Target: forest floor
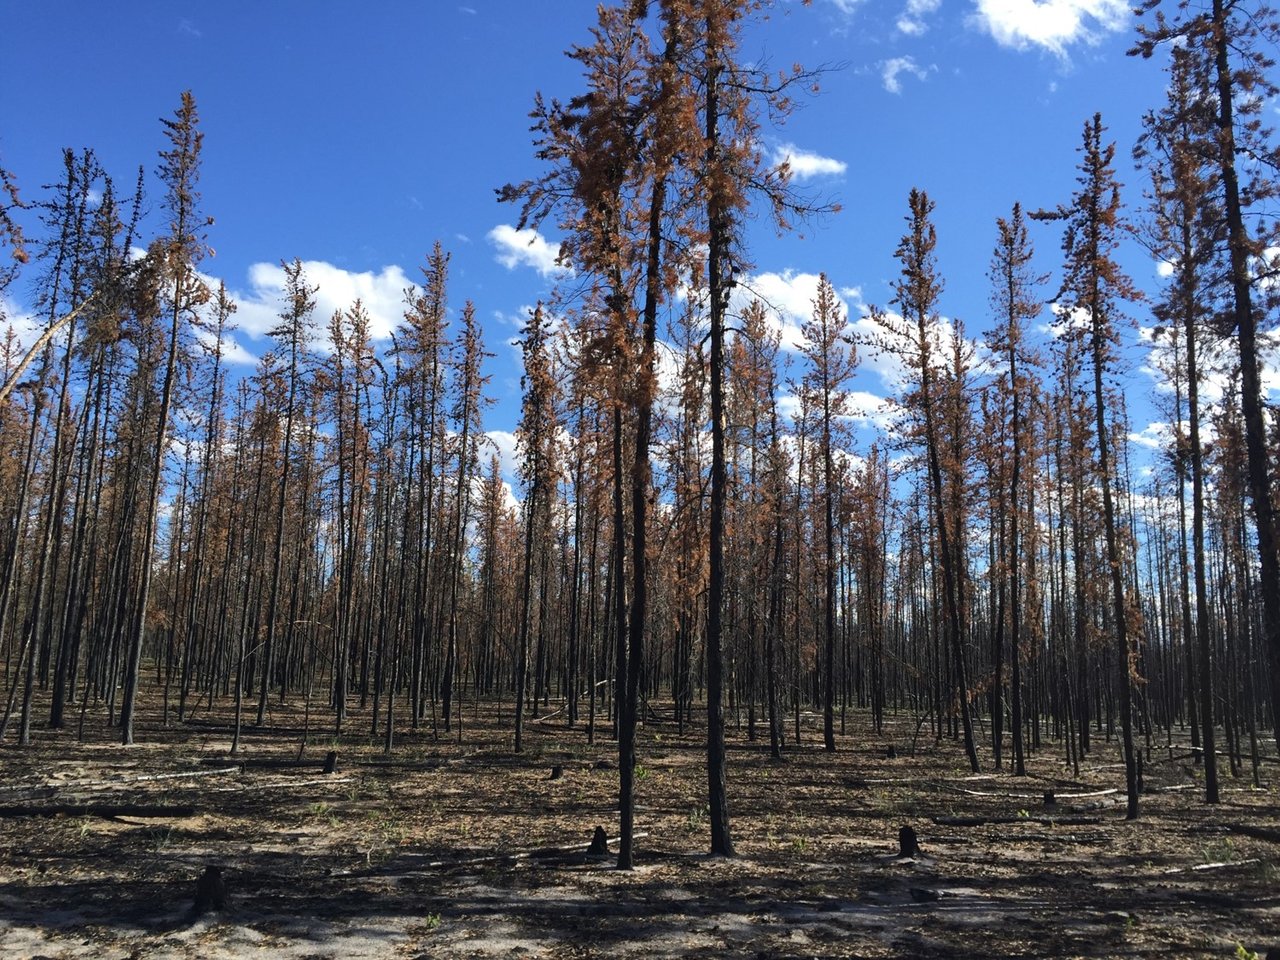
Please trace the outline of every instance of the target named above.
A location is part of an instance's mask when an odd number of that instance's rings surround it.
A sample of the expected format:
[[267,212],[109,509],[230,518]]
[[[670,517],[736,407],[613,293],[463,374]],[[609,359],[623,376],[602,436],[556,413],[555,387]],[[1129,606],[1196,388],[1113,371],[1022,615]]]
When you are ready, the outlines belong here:
[[[462,736],[405,731],[388,761],[367,734],[368,716],[354,716],[341,739],[312,732],[302,768],[271,764],[298,757],[302,714],[277,706],[264,729],[246,728],[241,753],[229,759],[228,713],[200,713],[193,723],[160,727],[158,712],[140,717],[137,746],[123,748],[101,727],[80,743],[74,731],[36,730],[30,748],[0,747],[0,957],[97,958],[667,957],[1230,957],[1280,947],[1280,767],[1265,762],[1261,790],[1225,771],[1221,806],[1202,804],[1199,772],[1179,747],[1155,749],[1147,766],[1141,820],[1126,821],[1118,749],[1100,741],[1076,778],[1056,747],[1030,758],[1026,779],[996,771],[970,776],[960,744],[923,733],[912,756],[914,724],[905,717],[873,735],[867,715],[852,714],[836,755],[823,752],[818,717],[807,717],[803,742],[773,762],[767,746],[731,728],[728,781],[736,858],[710,858],[701,728],[679,735],[667,708],[640,732],[637,801],[637,868],[627,873],[584,853],[596,824],[616,837],[617,753],[603,726],[593,746],[559,716],[530,724],[527,749],[516,756],[494,710],[467,708]],[[224,909],[192,916],[196,879],[209,864],[221,867],[229,897]],[[898,858],[898,832],[906,824],[918,831],[921,856]],[[328,750],[338,751],[338,770],[326,776],[319,766]],[[62,804],[60,816],[18,816],[17,805],[46,813]]]

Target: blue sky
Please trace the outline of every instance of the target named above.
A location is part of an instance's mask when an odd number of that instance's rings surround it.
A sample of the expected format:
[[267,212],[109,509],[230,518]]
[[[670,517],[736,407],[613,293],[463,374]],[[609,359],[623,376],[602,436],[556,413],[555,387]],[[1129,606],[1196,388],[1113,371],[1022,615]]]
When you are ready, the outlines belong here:
[[[586,38],[595,17],[595,0],[420,0],[416,2],[85,2],[9,0],[0,50],[10,81],[0,101],[0,162],[16,174],[27,200],[58,175],[61,147],[92,146],[120,185],[131,185],[138,163],[152,170],[163,140],[158,117],[171,115],[184,88],[194,90],[206,139],[201,186],[216,255],[203,269],[225,281],[241,303],[240,357],[248,363],[265,349],[260,334],[276,311],[280,259],[302,258],[321,289],[319,317],[361,295],[384,330],[398,319],[400,298],[436,239],[452,252],[451,306],[473,299],[494,353],[490,428],[511,431],[519,408],[515,352],[500,345],[515,333],[522,309],[546,295],[553,281],[554,232],[530,246],[510,230],[517,212],[495,202],[493,188],[537,173],[526,119],[536,90],[566,98],[581,89],[576,67],[563,49]],[[1072,192],[1082,124],[1099,110],[1118,144],[1118,167],[1131,208],[1139,204],[1142,179],[1129,158],[1142,112],[1158,104],[1164,80],[1158,64],[1124,56],[1134,31],[1125,0],[817,0],[777,3],[769,22],[749,32],[743,53],[783,66],[833,67],[783,129],[764,129],[766,153],[793,153],[805,187],[842,204],[843,212],[779,238],[764,220],[748,227],[754,284],[797,323],[812,296],[814,275],[826,271],[856,315],[860,303],[887,303],[909,189],[919,185],[935,199],[945,314],[964,318],[971,334],[987,327],[987,272],[996,220],[1018,199],[1031,209],[1065,202]],[[1157,415],[1142,401],[1153,387],[1134,353],[1135,430]],[[1034,235],[1043,270],[1058,271],[1057,228],[1037,225]],[[1156,266],[1135,245],[1123,254],[1139,285],[1153,286]],[[21,314],[31,294],[21,279],[10,292],[9,314]],[[884,380],[870,366],[860,374],[859,391],[884,393]]]

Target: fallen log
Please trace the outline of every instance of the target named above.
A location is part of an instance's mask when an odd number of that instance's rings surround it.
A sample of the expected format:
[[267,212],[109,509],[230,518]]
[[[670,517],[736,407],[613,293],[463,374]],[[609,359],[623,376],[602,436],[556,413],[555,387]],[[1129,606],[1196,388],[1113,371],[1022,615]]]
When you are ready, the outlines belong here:
[[1018,841],[1023,843],[1032,842],[1071,844],[1082,845],[1093,845],[1108,844],[1113,840],[1110,836],[1102,835],[1057,834],[1043,833],[1024,833],[1017,836]]
[[413,771],[432,771],[437,770],[446,765],[457,761],[446,758],[439,758],[420,760],[399,759],[391,758],[372,758],[359,760],[349,760],[345,762],[346,767],[379,768]]
[[171,805],[119,804],[53,804],[44,806],[21,805],[0,806],[0,818],[12,818],[35,817],[49,818],[61,816],[74,817],[95,817],[109,819],[122,817],[143,818],[183,818],[195,816],[196,807]]
[[1225,823],[1221,824],[1207,824],[1193,827],[1190,832],[1219,834],[1232,833],[1275,843],[1280,843],[1280,830],[1241,823]]
[[241,772],[241,765],[219,767],[215,769],[148,775],[127,778],[114,782],[107,781],[82,785],[77,789],[92,789],[97,787],[112,786],[116,783],[134,783],[180,779],[233,774]]
[[1021,816],[1009,815],[1011,816],[935,817],[931,818],[934,823],[939,825],[969,827],[979,826],[1030,823],[1048,826],[1069,825],[1095,825],[1103,822],[1102,818],[1092,817],[1063,817]]
[[[357,871],[335,873],[335,876],[355,877],[378,876],[401,876],[425,870],[448,869],[457,867],[516,862],[523,860],[561,856],[568,854],[594,855],[591,850],[598,849],[598,838],[593,836],[592,844],[585,850],[581,842],[570,845],[529,849],[510,853],[453,859],[444,859],[406,864],[399,869],[394,862],[381,867]],[[633,832],[633,839],[641,839],[651,835],[646,831]],[[617,843],[619,838],[604,838],[606,854],[609,844]]]
[[232,792],[248,790],[267,790],[276,788],[294,790],[303,787],[319,785],[333,786],[356,781],[355,776],[340,777],[327,776],[316,779],[299,780],[292,778],[269,780],[259,780],[253,779],[228,787],[214,788],[211,792]]
[[219,765],[236,764],[238,769],[325,769],[327,773],[331,764],[336,770],[336,753],[331,752],[324,757],[301,759],[286,757],[251,757],[239,758],[226,756],[202,758],[199,762],[203,765]]
[[112,780],[72,782],[39,786],[17,787],[6,790],[0,788],[0,799],[11,801],[28,801],[50,799],[60,795],[101,792],[129,784],[234,774],[242,769],[238,766],[227,766],[222,768],[126,777]]
[[1164,871],[1164,875],[1170,875],[1188,872],[1201,872],[1239,866],[1245,866],[1260,863],[1260,859],[1254,858],[1240,860],[1208,863],[1181,868],[1175,868]]
[[10,801],[22,801],[45,800],[51,799],[58,795],[63,788],[56,786],[40,786],[36,787],[19,787],[5,788],[0,791],[3,800]]
[[1110,788],[1100,790],[1085,792],[1067,793],[1057,794],[1057,799],[1062,800],[1070,800],[1113,795],[1120,793],[1119,788]]

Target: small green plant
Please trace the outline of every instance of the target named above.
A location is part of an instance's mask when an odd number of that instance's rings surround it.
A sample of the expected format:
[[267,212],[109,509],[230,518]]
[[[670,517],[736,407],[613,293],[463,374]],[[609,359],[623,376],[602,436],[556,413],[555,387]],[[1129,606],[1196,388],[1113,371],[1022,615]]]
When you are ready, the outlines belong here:
[[636,781],[639,782],[646,780],[650,775],[650,771],[645,767],[643,765],[637,764],[634,769],[634,776]]
[[425,926],[430,931],[435,931],[440,927],[442,920],[440,913],[428,913],[425,918]]
[[319,801],[311,804],[309,808],[309,814],[312,819],[327,819],[330,824],[336,826],[338,822],[338,818],[334,813],[330,804],[323,801]]
[[1261,960],[1260,954],[1256,952],[1248,950],[1243,944],[1237,942],[1234,954],[1235,960]]
[[369,816],[375,830],[383,842],[395,846],[403,843],[407,834],[406,829],[402,822],[388,813],[372,812]]
[[1230,863],[1236,861],[1238,852],[1234,844],[1230,838],[1224,838],[1219,842],[1205,845],[1201,850],[1201,855],[1204,863]]
[[705,804],[691,807],[686,818],[686,828],[689,833],[695,833],[701,830],[709,814],[709,808]]
[[795,852],[802,853],[807,849],[808,843],[806,838],[802,837],[797,837],[792,840],[792,847]]
[[147,831],[147,836],[150,842],[151,847],[154,852],[160,852],[167,848],[169,844],[172,831],[172,827],[158,827]]

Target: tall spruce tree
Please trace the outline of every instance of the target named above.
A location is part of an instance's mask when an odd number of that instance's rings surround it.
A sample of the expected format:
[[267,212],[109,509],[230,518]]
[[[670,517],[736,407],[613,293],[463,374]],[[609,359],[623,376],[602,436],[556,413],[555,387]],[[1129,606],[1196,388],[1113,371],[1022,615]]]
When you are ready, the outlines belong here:
[[163,483],[171,407],[177,382],[181,334],[190,322],[194,310],[209,299],[210,292],[195,270],[206,252],[203,233],[213,221],[200,213],[197,187],[203,142],[194,96],[186,90],[173,119],[162,119],[170,148],[162,152],[159,175],[167,190],[163,203],[168,219],[168,233],[149,250],[161,300],[169,321],[164,371],[160,387],[160,402],[145,499],[142,504],[140,581],[129,639],[125,693],[120,723],[124,745],[134,743],[134,719],[152,576],[152,560],[161,487]]
[[1114,657],[1126,777],[1127,819],[1136,819],[1139,813],[1139,763],[1133,736],[1133,690],[1138,671],[1140,622],[1137,607],[1128,601],[1126,586],[1128,559],[1115,492],[1118,476],[1118,456],[1113,447],[1117,434],[1107,412],[1115,405],[1110,385],[1117,360],[1122,303],[1138,295],[1114,258],[1122,231],[1120,188],[1113,169],[1115,145],[1103,143],[1104,127],[1099,113],[1084,125],[1077,190],[1070,205],[1040,218],[1065,220],[1063,247],[1065,258],[1063,290],[1059,297],[1064,337],[1082,337],[1092,370],[1092,397],[1096,453],[1096,480],[1102,496],[1105,543],[1111,593],[1111,625],[1115,635]]

